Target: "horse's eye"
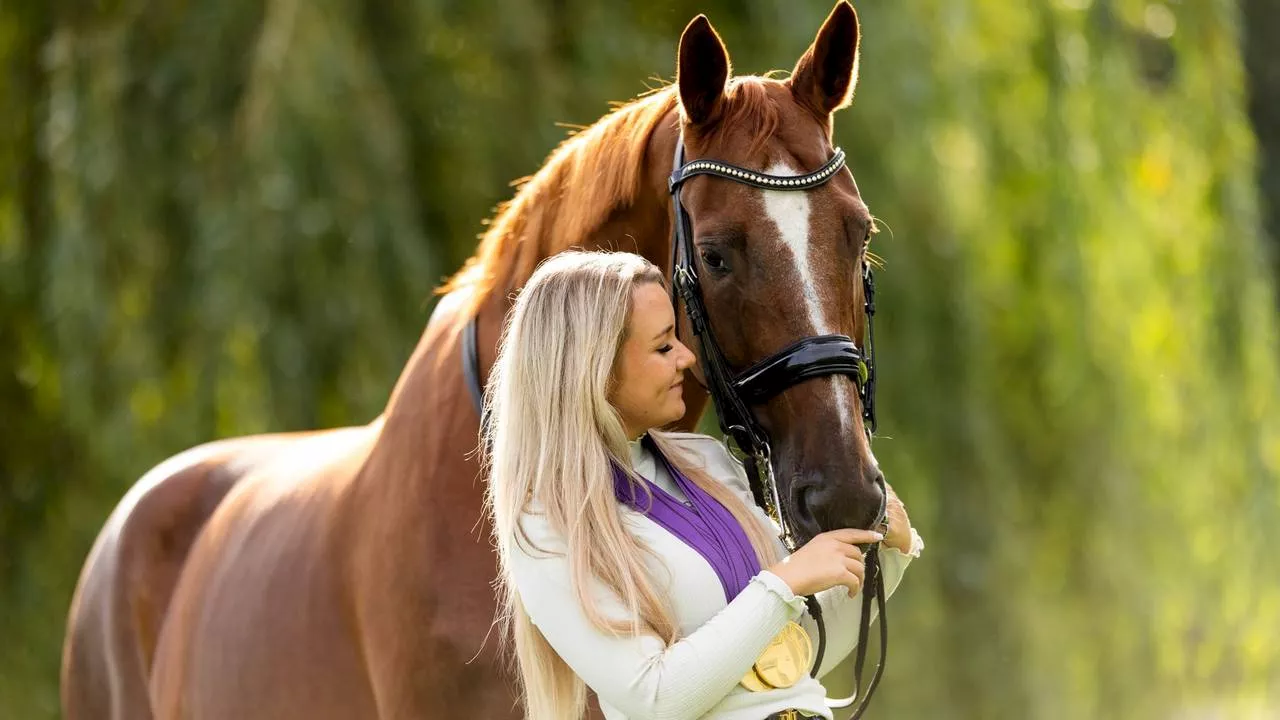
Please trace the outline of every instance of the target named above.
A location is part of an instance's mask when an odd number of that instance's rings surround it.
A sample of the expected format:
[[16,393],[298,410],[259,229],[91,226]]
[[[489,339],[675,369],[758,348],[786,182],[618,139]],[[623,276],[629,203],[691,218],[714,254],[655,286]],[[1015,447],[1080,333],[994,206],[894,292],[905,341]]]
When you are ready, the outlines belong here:
[[727,269],[724,259],[718,252],[712,249],[703,249],[699,252],[703,262],[706,267],[713,270],[722,271]]

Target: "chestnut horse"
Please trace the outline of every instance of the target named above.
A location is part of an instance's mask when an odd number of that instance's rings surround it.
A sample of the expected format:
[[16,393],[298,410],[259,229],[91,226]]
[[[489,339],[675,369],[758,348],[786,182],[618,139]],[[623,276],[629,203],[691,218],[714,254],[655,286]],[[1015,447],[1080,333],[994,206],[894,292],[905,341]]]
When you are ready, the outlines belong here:
[[[673,215],[667,186],[675,145],[682,136],[690,159],[709,157],[777,175],[798,175],[823,165],[832,154],[832,113],[850,102],[856,78],[859,26],[853,7],[840,0],[787,80],[730,76],[729,57],[718,35],[702,15],[689,24],[679,42],[677,83],[624,105],[562,144],[499,212],[474,256],[449,282],[382,415],[364,427],[230,439],[191,449],[160,464],[134,486],[109,518],[86,562],[70,611],[62,667],[62,696],[65,718],[496,718],[520,716],[519,699],[497,637],[488,638],[494,617],[496,560],[482,516],[482,480],[475,456],[479,420],[464,375],[461,344],[464,325],[476,318],[481,378],[488,372],[511,296],[542,259],[572,246],[636,251],[668,269]],[[702,291],[715,334],[731,367],[742,368],[801,337],[829,332],[862,337],[860,266],[873,223],[848,169],[830,182],[807,192],[768,191],[706,177],[689,180],[682,195],[693,221]],[[848,377],[829,376],[806,381],[754,408],[771,439],[779,488],[802,539],[832,527],[867,526],[880,502],[876,464],[863,431],[858,393]],[[693,377],[685,383],[688,412],[680,425],[691,428],[707,403],[705,393]]]

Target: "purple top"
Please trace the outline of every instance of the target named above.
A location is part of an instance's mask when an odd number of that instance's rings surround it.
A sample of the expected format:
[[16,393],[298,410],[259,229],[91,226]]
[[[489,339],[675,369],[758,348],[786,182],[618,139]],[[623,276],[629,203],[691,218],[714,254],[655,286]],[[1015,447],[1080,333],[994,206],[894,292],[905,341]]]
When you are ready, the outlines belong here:
[[615,496],[619,501],[643,514],[682,540],[705,558],[717,574],[724,590],[726,601],[731,601],[761,569],[758,558],[744,530],[728,510],[689,479],[667,460],[647,435],[641,441],[667,469],[675,483],[692,503],[692,507],[687,506],[648,479],[643,478],[653,497],[650,507],[642,507],[646,497],[622,469],[615,465],[613,469]]

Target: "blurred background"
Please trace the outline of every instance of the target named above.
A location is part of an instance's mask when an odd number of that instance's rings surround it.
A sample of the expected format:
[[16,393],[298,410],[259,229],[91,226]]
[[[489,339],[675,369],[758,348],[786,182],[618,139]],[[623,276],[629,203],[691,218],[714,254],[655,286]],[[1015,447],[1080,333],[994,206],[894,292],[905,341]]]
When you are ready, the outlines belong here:
[[[879,275],[880,459],[929,545],[891,603],[889,671],[868,718],[1280,718],[1280,263],[1280,4],[1273,0],[862,0],[862,79],[836,130],[865,198],[886,229],[872,245],[886,265]],[[66,611],[81,563],[109,511],[135,479],[164,457],[209,438],[366,422],[379,413],[432,308],[431,290],[471,252],[486,217],[568,132],[673,75],[678,33],[696,13],[706,11],[728,44],[739,74],[791,68],[831,8],[832,0],[500,0],[495,2],[338,0],[53,2],[17,0],[0,5],[0,719],[57,718],[57,669]]]

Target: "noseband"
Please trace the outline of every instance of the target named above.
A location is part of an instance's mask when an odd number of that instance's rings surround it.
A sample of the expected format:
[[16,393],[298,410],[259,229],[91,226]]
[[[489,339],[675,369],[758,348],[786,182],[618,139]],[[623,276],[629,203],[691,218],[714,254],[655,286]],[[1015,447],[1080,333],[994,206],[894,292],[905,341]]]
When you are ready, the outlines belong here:
[[[873,274],[865,256],[861,264],[866,321],[866,354],[846,335],[834,334],[805,337],[738,372],[731,371],[711,328],[694,263],[695,250],[691,219],[681,200],[681,186],[692,177],[706,175],[766,190],[803,191],[823,186],[845,166],[845,153],[837,148],[828,162],[814,172],[799,176],[775,176],[761,173],[716,160],[700,159],[685,163],[683,134],[677,142],[668,186],[675,214],[672,248],[672,304],[677,316],[681,301],[696,339],[707,389],[715,405],[722,433],[732,438],[744,455],[744,464],[755,501],[778,522],[782,541],[790,552],[797,548],[773,472],[767,434],[753,415],[751,408],[808,379],[831,375],[850,376],[858,389],[868,441],[875,429],[875,375],[872,319],[875,311]],[[879,571],[877,544],[865,549],[865,579],[855,663],[855,690],[861,687],[873,597],[878,606],[880,618],[881,660],[851,720],[861,718],[882,674],[887,644],[883,577]],[[814,596],[806,596],[806,604],[820,631],[812,673],[816,677],[825,647],[826,632],[819,603]],[[887,527],[887,492],[881,480],[882,503],[878,520]],[[834,707],[845,707],[857,696],[840,701],[827,701]]]

